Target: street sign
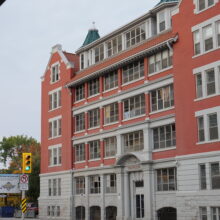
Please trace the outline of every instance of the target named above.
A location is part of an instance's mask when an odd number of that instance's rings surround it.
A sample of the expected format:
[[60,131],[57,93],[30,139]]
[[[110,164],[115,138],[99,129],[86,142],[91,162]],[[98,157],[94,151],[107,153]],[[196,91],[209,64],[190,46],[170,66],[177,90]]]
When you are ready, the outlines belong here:
[[27,174],[23,174],[21,175],[20,176],[20,180],[19,189],[22,190],[27,191],[29,188],[29,176]]

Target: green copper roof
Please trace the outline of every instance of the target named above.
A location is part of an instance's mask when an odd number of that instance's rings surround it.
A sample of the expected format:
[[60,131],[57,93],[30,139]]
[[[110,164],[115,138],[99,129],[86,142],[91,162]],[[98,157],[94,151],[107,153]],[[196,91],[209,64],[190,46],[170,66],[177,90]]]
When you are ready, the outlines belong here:
[[160,2],[156,5],[159,5],[163,3],[176,2],[180,1],[178,0],[160,0]]
[[83,47],[87,45],[100,38],[100,36],[97,29],[90,29],[88,32],[88,33],[84,42],[82,46]]

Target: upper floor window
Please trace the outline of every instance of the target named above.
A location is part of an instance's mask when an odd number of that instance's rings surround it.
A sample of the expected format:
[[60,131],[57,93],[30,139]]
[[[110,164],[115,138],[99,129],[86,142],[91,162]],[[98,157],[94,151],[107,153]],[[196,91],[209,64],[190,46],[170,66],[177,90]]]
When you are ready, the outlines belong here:
[[81,85],[80,85],[75,88],[75,92],[76,100],[77,101],[84,99],[85,97],[84,84],[83,84]]
[[60,78],[59,73],[59,64],[54,64],[53,66],[52,64],[51,71],[51,82],[53,83],[57,82]]
[[105,157],[112,157],[116,155],[116,151],[117,145],[116,137],[111,137],[109,138],[105,138],[104,141]]
[[144,76],[144,62],[142,59],[141,61],[137,61],[128,65],[124,67],[123,66],[122,79],[122,83],[124,84],[138,79]]
[[104,58],[104,44],[102,44],[98,46],[94,49],[95,51],[95,63],[96,63],[103,60]]
[[213,68],[208,69],[198,73],[196,73],[196,92],[197,98],[204,98],[215,95],[220,93],[220,62],[218,67],[215,63],[213,66]]
[[206,165],[204,164],[200,164],[199,169],[200,167],[200,189],[203,190],[207,189],[206,174]]
[[158,21],[159,27],[159,32],[161,32],[165,30],[166,28],[166,22],[165,15],[165,11],[161,11],[159,14],[158,19],[160,20]]
[[89,159],[96,159],[100,158],[100,144],[98,140],[94,141],[89,142]]
[[149,74],[151,74],[157,72],[158,72],[171,66],[172,66],[172,60],[173,52],[170,50],[164,50],[164,51],[157,53],[156,54],[151,56],[148,58],[149,62]]
[[151,108],[152,112],[168,108],[173,106],[174,104],[174,98],[173,89],[173,85],[168,85],[170,86],[166,86],[162,88],[161,88],[151,91]]
[[164,169],[158,169],[157,172],[157,190],[160,191],[172,191],[176,190],[176,184],[177,186],[176,177],[176,168],[166,168]]
[[61,118],[57,118],[59,119],[53,119],[49,120],[49,138],[55,138],[61,136]]
[[61,107],[61,89],[58,90],[53,92],[53,91],[49,93],[49,110],[51,110]]
[[96,194],[101,192],[101,183],[100,176],[96,175],[97,176],[90,176],[90,193],[92,194]]
[[212,163],[211,166],[211,185],[212,187],[210,188],[215,189],[220,189],[220,166],[219,162],[217,163]]
[[198,11],[201,11],[206,9],[207,8],[212,7],[210,6],[214,5],[214,0],[196,0],[198,1],[197,5],[198,3]]
[[194,37],[194,54],[197,55],[205,53],[214,50],[212,49],[217,49],[220,45],[220,39],[219,41],[220,36],[219,31],[220,27],[220,21],[218,17],[213,17],[215,18],[210,19],[210,24],[207,25],[207,21],[196,26],[192,28]]
[[124,145],[124,149],[125,153],[137,151],[139,151],[143,150],[144,146],[143,135],[143,131],[138,131],[129,133],[123,135]]
[[126,48],[130,48],[129,47],[134,45],[146,39],[145,26],[145,24],[142,24],[132,29],[125,34],[126,42]]
[[48,179],[48,196],[61,196],[61,178],[56,178],[54,179]]
[[99,78],[95,78],[97,79],[90,80],[88,83],[88,96],[91,96],[95,95],[99,93]]
[[62,146],[60,145],[57,145],[49,147],[49,166],[54,166],[61,165],[62,161]]
[[208,220],[207,209],[207,207],[201,207],[199,208],[200,216],[200,220]]
[[113,123],[118,121],[118,103],[113,103],[111,104],[110,104],[106,106],[104,106],[104,123],[106,124]]
[[116,71],[109,73],[108,74],[104,76],[104,90],[106,91],[114,88],[118,86],[118,75]]
[[81,70],[84,69],[84,61],[85,63],[84,58],[84,54],[81,54],[80,56],[80,60]]
[[98,127],[100,123],[100,109],[98,108],[96,109],[90,110],[88,113],[89,128],[91,128]]
[[122,51],[122,35],[120,35],[116,37],[107,42],[107,53],[108,57],[109,57],[121,51]]
[[155,128],[153,128],[153,139],[154,149],[162,149],[171,147],[176,145],[176,139],[175,124],[171,124],[169,125],[162,126]]
[[85,144],[78,144],[74,146],[75,148],[75,158],[76,162],[83,161],[85,161]]
[[77,131],[81,131],[85,129],[85,115],[86,114],[82,113],[75,116],[76,123],[75,124],[76,127],[75,128],[76,133]]
[[75,180],[75,185],[76,183],[75,188],[76,186],[75,191],[77,195],[81,194],[85,194],[85,177],[76,177]]
[[117,191],[117,185],[116,178],[116,174],[110,174],[106,175],[106,193],[116,193]]
[[145,94],[141,94],[130,98],[123,101],[124,111],[124,119],[128,119],[131,118],[145,114]]

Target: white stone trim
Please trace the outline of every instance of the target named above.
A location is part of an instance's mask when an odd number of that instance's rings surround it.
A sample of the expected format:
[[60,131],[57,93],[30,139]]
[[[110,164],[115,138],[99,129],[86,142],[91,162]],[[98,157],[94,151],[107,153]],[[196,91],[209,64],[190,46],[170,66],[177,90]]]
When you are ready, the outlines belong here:
[[[214,4],[208,7],[207,7],[204,9],[200,11],[199,12],[198,5],[198,0],[193,0],[194,6],[195,4],[194,14],[199,14],[215,6],[219,1],[220,0],[214,0]],[[206,0],[206,4],[207,2],[209,0]]]
[[62,90],[62,87],[59,87],[55,89],[48,92],[48,95],[50,95],[54,93]]
[[220,66],[220,60],[212,63],[210,63],[209,64],[196,68],[193,69],[193,74],[198,74],[200,72],[204,72],[206,70]]
[[175,123],[175,117],[171,117],[173,118],[161,119],[157,121],[155,121],[150,123],[150,128],[154,128],[166,125]]
[[220,106],[218,106],[216,107],[210,108],[202,110],[195,112],[195,115],[196,117],[206,115],[213,113],[219,113],[220,115]]
[[51,122],[57,120],[62,119],[62,115],[60,115],[49,119],[48,122]]

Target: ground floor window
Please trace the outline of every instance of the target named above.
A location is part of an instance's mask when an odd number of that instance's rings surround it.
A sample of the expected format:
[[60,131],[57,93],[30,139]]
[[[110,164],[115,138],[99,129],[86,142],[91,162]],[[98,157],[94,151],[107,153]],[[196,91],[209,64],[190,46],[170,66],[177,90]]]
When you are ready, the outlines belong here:
[[79,207],[76,207],[76,220],[85,220],[85,207],[81,206],[77,206]]
[[113,206],[109,206],[107,207],[106,208],[106,220],[116,220],[117,212],[117,207]]
[[90,220],[101,220],[101,210],[99,206],[94,206],[90,207]]
[[169,207],[165,207],[160,209],[157,211],[158,220],[177,220],[177,213],[176,208]]

